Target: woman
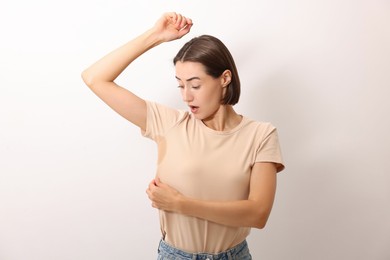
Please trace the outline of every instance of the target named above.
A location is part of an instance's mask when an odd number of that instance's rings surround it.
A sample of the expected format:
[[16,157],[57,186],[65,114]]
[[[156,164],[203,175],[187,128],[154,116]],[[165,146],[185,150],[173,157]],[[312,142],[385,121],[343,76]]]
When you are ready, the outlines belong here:
[[150,184],[146,192],[154,207],[160,210],[160,221],[162,236],[159,247],[158,259],[252,259],[246,241],[251,228],[263,228],[270,214],[276,190],[276,173],[284,168],[281,157],[276,129],[271,124],[256,122],[236,113],[232,106],[238,102],[240,91],[240,83],[236,67],[230,53],[223,43],[215,37],[204,35],[193,39],[185,44],[174,59],[177,79],[183,100],[189,107],[190,112],[180,111],[142,99],[131,92],[115,84],[114,80],[138,57],[150,49],[162,43],[181,38],[189,32],[193,24],[190,19],[176,13],[165,13],[153,27],[131,41],[107,55],[83,72],[82,77],[91,90],[119,114],[140,128],[144,136],[153,139],[158,144],[158,164],[156,177]]

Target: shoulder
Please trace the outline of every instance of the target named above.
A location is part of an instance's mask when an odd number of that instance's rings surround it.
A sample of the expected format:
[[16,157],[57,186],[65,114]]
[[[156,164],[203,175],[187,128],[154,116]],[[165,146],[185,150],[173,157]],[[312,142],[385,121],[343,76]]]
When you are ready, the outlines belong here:
[[153,115],[159,117],[164,117],[162,118],[171,117],[176,118],[176,120],[179,120],[188,117],[189,113],[188,112],[183,110],[177,109],[161,104],[160,103],[147,100],[145,100],[147,108],[147,111],[148,115]]
[[155,102],[145,100],[147,109],[146,125],[146,129],[143,133],[144,136],[156,140],[157,136],[161,136],[165,135],[167,131],[171,129],[188,118],[188,112],[169,107]]
[[244,116],[243,119],[244,121],[245,119],[245,127],[257,133],[265,134],[266,135],[272,132],[276,131],[276,127],[270,122],[262,121],[257,121],[250,118],[248,118]]

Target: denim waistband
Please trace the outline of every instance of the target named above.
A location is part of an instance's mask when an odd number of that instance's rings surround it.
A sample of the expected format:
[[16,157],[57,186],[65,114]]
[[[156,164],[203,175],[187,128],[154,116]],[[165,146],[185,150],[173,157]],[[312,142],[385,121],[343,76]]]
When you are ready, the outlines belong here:
[[228,250],[220,253],[215,254],[203,253],[191,253],[183,251],[172,246],[167,243],[163,240],[161,240],[159,246],[159,255],[163,257],[160,259],[165,259],[196,260],[247,260],[252,259],[248,248],[247,241],[245,240],[239,244]]

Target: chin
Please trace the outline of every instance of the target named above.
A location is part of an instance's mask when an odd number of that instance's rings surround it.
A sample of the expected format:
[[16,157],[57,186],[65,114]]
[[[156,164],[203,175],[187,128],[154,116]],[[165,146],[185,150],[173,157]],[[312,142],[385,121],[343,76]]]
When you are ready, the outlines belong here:
[[199,120],[203,120],[204,118],[198,114],[196,114],[192,113],[193,117]]

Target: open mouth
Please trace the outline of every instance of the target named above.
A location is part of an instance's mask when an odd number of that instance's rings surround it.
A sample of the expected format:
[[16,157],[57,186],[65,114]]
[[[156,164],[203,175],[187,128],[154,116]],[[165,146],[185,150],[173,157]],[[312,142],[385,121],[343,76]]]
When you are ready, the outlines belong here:
[[199,107],[195,106],[188,106],[190,107],[190,110],[192,113],[196,113],[198,111]]

